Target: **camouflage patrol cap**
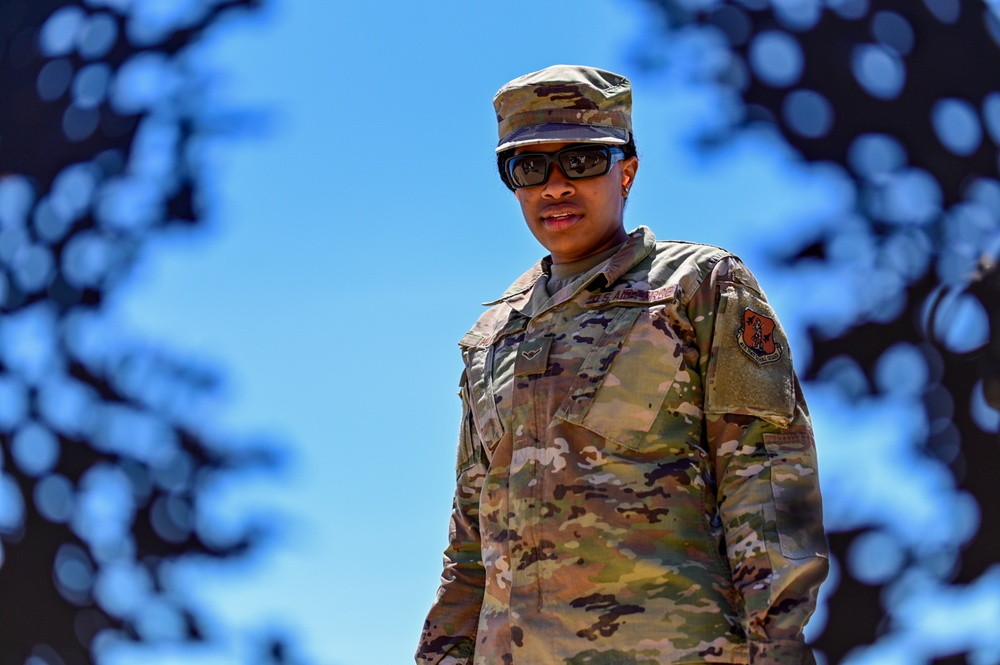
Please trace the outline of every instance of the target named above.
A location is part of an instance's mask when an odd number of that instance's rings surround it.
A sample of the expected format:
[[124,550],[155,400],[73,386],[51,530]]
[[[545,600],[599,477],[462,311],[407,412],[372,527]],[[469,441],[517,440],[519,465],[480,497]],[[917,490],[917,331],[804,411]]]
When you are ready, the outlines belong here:
[[497,152],[522,145],[552,142],[587,142],[617,144],[627,144],[631,130],[631,85],[626,77],[593,67],[570,65],[556,65],[516,78],[505,85],[496,93],[493,102],[498,122],[499,141]]

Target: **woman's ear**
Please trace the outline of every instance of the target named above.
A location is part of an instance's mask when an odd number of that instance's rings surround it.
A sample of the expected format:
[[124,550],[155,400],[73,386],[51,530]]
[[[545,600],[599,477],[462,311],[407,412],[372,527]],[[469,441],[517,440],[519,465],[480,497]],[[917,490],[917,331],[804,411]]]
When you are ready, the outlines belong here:
[[633,186],[635,177],[638,169],[638,159],[635,155],[622,161],[622,167],[621,171],[622,177],[622,186],[624,190],[629,190]]

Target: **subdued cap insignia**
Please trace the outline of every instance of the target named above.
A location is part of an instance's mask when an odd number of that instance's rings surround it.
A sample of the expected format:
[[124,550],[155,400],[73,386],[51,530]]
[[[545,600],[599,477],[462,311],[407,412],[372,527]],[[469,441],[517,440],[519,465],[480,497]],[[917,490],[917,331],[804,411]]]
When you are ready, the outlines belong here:
[[757,363],[762,365],[768,363],[776,362],[782,356],[782,347],[774,340],[775,321],[771,318],[760,314],[747,307],[743,313],[742,324],[736,332],[737,342],[744,353]]
[[498,123],[499,142],[497,152],[521,145],[557,142],[591,142],[613,144],[627,144],[631,131],[631,84],[626,77],[593,67],[569,65],[556,65],[519,77],[509,82],[498,91],[493,101]]

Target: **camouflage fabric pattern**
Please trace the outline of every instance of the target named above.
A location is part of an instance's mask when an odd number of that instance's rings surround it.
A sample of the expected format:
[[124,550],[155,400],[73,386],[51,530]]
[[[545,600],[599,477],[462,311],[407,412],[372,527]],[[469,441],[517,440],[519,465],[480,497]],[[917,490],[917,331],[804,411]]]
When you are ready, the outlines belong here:
[[557,65],[513,79],[496,93],[493,102],[497,117],[499,138],[497,152],[520,145],[549,142],[583,142],[626,143],[631,131],[631,84],[627,78],[608,71],[590,67],[566,65]]
[[[667,663],[814,663],[802,635],[828,567],[812,431],[782,331],[751,273],[733,256],[707,245],[658,242],[643,226],[592,278],[547,298],[542,263],[519,279],[460,342],[465,364],[460,393],[464,404],[457,463],[457,484],[441,588],[426,620],[415,662],[422,664],[503,665],[657,665]],[[764,357],[780,356],[762,364],[737,344],[747,308],[776,323]]]

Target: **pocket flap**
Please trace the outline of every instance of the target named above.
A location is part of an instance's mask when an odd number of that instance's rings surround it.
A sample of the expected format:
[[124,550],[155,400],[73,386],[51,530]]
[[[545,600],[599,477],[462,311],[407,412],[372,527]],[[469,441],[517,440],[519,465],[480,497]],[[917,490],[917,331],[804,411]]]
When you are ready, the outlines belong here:
[[639,446],[636,434],[648,432],[661,409],[664,398],[673,383],[681,364],[681,353],[678,341],[668,330],[653,325],[650,312],[644,308],[623,307],[584,362],[576,382],[556,415],[564,420],[584,427],[612,441],[631,448]]

